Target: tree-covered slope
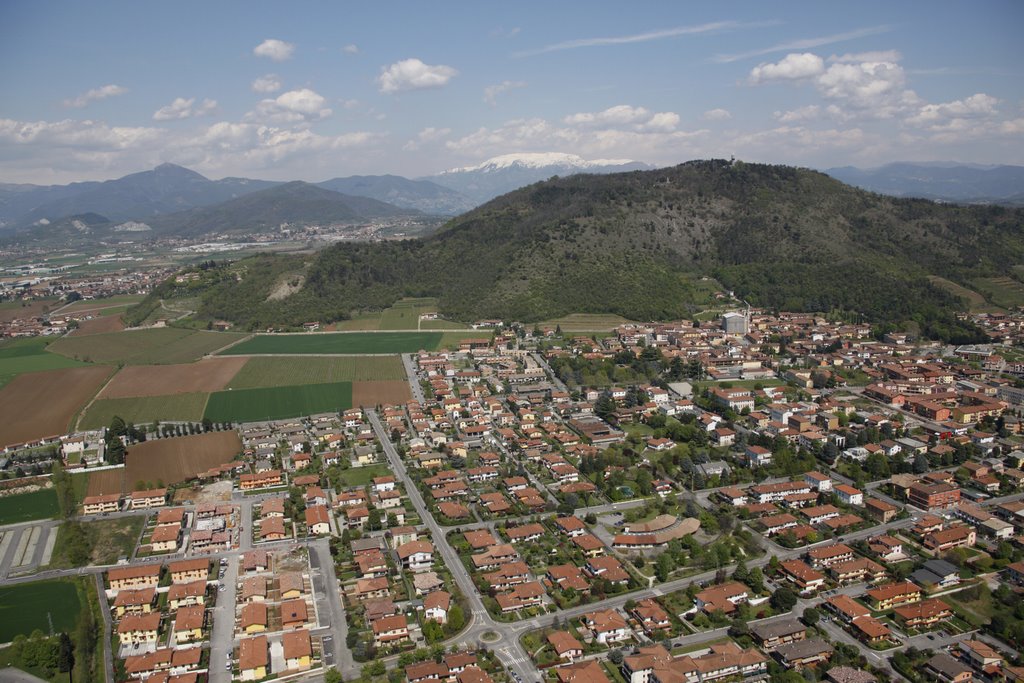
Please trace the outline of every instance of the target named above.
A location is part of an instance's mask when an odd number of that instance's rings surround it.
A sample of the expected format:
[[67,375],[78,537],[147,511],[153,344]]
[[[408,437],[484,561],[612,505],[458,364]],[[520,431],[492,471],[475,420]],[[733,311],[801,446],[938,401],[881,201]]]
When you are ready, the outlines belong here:
[[[284,322],[296,323],[319,301],[321,321],[351,310],[387,306],[400,296],[436,296],[445,315],[464,320],[498,317],[532,321],[573,312],[609,312],[640,320],[687,316],[694,311],[696,278],[711,273],[754,305],[791,309],[837,311],[874,320],[946,319],[958,302],[928,283],[927,275],[936,274],[958,282],[980,274],[1009,273],[1012,266],[1024,262],[1024,213],[998,207],[960,207],[875,195],[845,185],[821,173],[787,167],[703,160],[665,169],[609,175],[580,175],[543,182],[509,193],[449,222],[441,231],[424,240],[367,244],[344,243],[323,250],[309,265],[302,291],[292,296],[304,315],[289,318],[287,300],[274,303]],[[202,315],[254,322],[231,295],[214,287],[206,291]],[[254,317],[266,323],[266,309]]]

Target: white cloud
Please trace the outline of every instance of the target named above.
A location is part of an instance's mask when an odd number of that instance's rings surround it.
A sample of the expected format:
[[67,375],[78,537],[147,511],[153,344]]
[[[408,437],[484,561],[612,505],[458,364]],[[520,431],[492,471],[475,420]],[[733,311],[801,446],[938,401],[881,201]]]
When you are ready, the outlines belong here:
[[128,89],[122,86],[110,84],[97,88],[91,89],[74,98],[66,99],[63,103],[65,107],[74,108],[83,108],[92,102],[127,93]]
[[847,53],[839,56],[835,55],[830,56],[828,60],[831,64],[836,62],[843,63],[876,62],[900,62],[902,59],[902,54],[896,50],[887,50],[883,51],[871,51],[859,53]]
[[588,113],[587,112],[574,114],[564,117],[564,123],[571,125],[600,127],[613,126],[618,126],[641,123],[650,119],[652,113],[645,108],[626,105],[617,105],[600,112]]
[[723,21],[690,26],[683,26],[630,35],[578,39],[560,42],[540,48],[516,53],[517,57],[533,56],[558,51],[590,47],[641,43],[688,35],[696,35],[700,34],[766,26],[776,22],[757,22],[743,23],[732,21]]
[[457,70],[449,66],[443,65],[429,65],[416,58],[412,58],[403,60],[382,68],[378,81],[380,92],[385,93],[392,93],[410,90],[442,87],[458,74]]
[[276,62],[280,62],[288,60],[293,54],[295,47],[293,44],[277,39],[267,39],[253,49],[253,54],[260,57],[266,57]]
[[415,139],[409,141],[401,148],[406,151],[415,151],[424,145],[438,142],[448,137],[451,132],[451,128],[444,128],[428,127],[421,130]]
[[712,121],[721,121],[730,120],[732,116],[731,112],[723,108],[716,108],[704,112],[703,117],[705,120]]
[[752,69],[750,73],[750,82],[756,84],[776,80],[800,80],[820,75],[824,72],[824,59],[812,53],[794,53],[788,55],[776,63],[762,63]]
[[360,49],[356,44],[347,44],[342,48],[342,52],[349,55],[354,55],[359,53]]
[[728,63],[745,59],[781,52],[789,52],[799,50],[805,50],[864,37],[881,34],[892,30],[892,26],[882,25],[880,26],[870,27],[837,34],[806,39],[802,39],[779,44],[766,48],[735,54],[717,55],[711,60],[720,63]]
[[493,107],[496,106],[496,96],[507,91],[514,89],[526,87],[527,83],[522,81],[514,81],[506,80],[499,84],[487,86],[484,90],[484,102]]
[[194,107],[195,102],[195,98],[188,99],[178,97],[171,104],[161,108],[153,114],[153,119],[158,121],[179,120],[200,116],[209,115],[215,112],[218,104],[215,100],[205,99],[198,107]]
[[[753,85],[774,81],[811,82],[822,97],[840,105],[844,116],[855,112],[861,116],[880,119],[891,118],[920,107],[920,98],[906,86],[906,74],[902,67],[895,61],[854,61],[855,57],[881,58],[899,56],[895,51],[833,57],[826,69],[825,60],[812,53],[796,53],[788,55],[777,63],[763,63],[751,70],[749,80]],[[831,112],[835,118],[843,118]]]
[[267,94],[275,92],[281,89],[282,85],[281,80],[274,74],[266,74],[255,79],[251,85],[251,89],[255,92],[263,94]]
[[996,106],[1000,100],[996,98],[983,93],[977,93],[965,99],[944,103],[923,105],[917,114],[906,119],[907,123],[912,125],[927,126],[941,125],[952,120],[961,120],[992,116],[997,113]]
[[333,113],[331,109],[325,106],[326,102],[325,98],[312,90],[303,88],[286,92],[273,99],[266,99],[261,101],[253,112],[246,115],[246,121],[261,121],[275,123],[294,123],[314,121],[329,117]]
[[662,112],[654,114],[647,122],[641,124],[640,129],[645,131],[660,132],[670,132],[676,129],[680,121],[679,115],[673,112]]

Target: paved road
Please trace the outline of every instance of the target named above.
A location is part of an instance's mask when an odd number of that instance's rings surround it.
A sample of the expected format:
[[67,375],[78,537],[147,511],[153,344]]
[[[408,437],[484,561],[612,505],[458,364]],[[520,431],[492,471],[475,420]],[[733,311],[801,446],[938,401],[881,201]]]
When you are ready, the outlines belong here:
[[371,410],[366,412],[396,476],[400,476],[405,483],[407,493],[422,521],[431,532],[434,545],[442,557],[460,590],[470,604],[472,622],[457,640],[473,646],[487,630],[497,635],[497,640],[488,646],[496,652],[503,665],[518,675],[524,681],[532,681],[537,679],[539,672],[519,643],[518,637],[508,633],[509,625],[496,622],[487,611],[482,600],[460,558],[448,542],[445,530],[438,524],[427,508],[420,493],[408,475],[407,471],[376,412]]
[[216,604],[213,610],[213,626],[210,638],[209,683],[230,683],[233,674],[226,667],[227,656],[233,656],[236,589],[240,560],[237,552],[228,557],[224,578],[219,581],[224,589],[217,592]]
[[405,369],[411,392],[414,399],[422,404],[425,404],[425,398],[419,382],[415,364],[412,354],[402,354],[401,356]]
[[309,556],[315,589],[318,579],[327,604],[327,614],[320,612],[321,624],[329,626],[330,630],[329,639],[324,642],[325,660],[329,645],[333,664],[347,680],[357,678],[360,673],[360,667],[355,662],[349,649],[346,644],[348,631],[348,626],[340,596],[340,586],[334,570],[334,562],[330,550],[328,538],[321,538],[309,544]]
[[104,670],[106,683],[115,683],[113,664],[113,654],[111,648],[111,640],[112,620],[109,605],[105,597],[103,578],[101,574],[95,574],[94,578],[102,614],[103,628],[103,652],[107,654],[104,658]]
[[568,387],[561,381],[548,364],[539,353],[533,352],[529,354],[538,364],[541,367],[545,370],[548,375],[550,380],[560,392],[569,392]]

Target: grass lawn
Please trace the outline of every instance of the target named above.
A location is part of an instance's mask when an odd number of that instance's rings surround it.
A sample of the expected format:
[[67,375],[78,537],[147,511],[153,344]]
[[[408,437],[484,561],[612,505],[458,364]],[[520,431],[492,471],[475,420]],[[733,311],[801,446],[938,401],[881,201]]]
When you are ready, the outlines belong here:
[[192,421],[197,422],[202,420],[209,394],[204,393],[184,393],[161,396],[109,399],[99,399],[91,405],[81,421],[81,426],[84,430],[108,426],[115,415],[119,416],[127,422],[138,424],[149,423],[155,421]]
[[[43,489],[26,493],[0,497],[0,524],[10,524],[57,517],[60,511],[55,489]],[[0,642],[6,642],[1,639]]]
[[[90,564],[97,565],[113,564],[123,557],[130,557],[145,523],[145,517],[135,516],[123,518],[82,522],[94,544]],[[62,551],[64,547],[65,527],[61,526],[58,530],[58,535],[49,567],[53,569],[70,568],[74,566]]]
[[17,376],[24,373],[81,366],[86,364],[51,352],[46,350],[51,340],[43,337],[18,339],[0,343],[0,388]]
[[457,349],[460,342],[465,339],[493,339],[493,332],[486,330],[467,330],[465,331],[448,331],[444,332],[438,345],[436,348]]
[[539,327],[560,327],[564,334],[576,334],[585,332],[600,331],[607,332],[632,321],[617,315],[609,314],[573,314],[539,323]]
[[78,589],[74,582],[69,580],[50,580],[10,586],[0,587],[0,642],[10,642],[16,636],[20,634],[28,635],[37,629],[47,634],[65,632],[74,633],[82,606]]
[[308,384],[318,384],[345,381],[363,381],[406,380],[406,375],[404,366],[399,356],[367,357],[342,356],[334,357],[254,357],[249,359],[227,386],[232,389],[241,389]]
[[373,465],[342,470],[338,480],[340,485],[346,487],[355,487],[368,485],[374,478],[391,474],[391,470],[389,466],[385,464],[377,464]]
[[420,329],[425,330],[455,330],[468,329],[469,325],[463,323],[441,319],[436,319],[432,320],[424,320],[420,322]]
[[352,405],[352,382],[329,383],[222,391],[211,393],[203,416],[217,422],[243,422],[278,419],[345,410]]
[[436,350],[442,340],[442,332],[389,332],[385,333],[365,332],[350,333],[331,333],[279,335],[258,335],[223,352],[227,355],[271,354],[387,354],[410,353],[422,350]]

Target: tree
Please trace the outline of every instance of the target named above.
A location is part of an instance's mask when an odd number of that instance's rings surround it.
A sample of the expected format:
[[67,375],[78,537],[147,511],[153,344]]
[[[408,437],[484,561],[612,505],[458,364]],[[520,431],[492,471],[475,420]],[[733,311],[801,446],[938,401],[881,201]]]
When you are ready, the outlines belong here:
[[609,653],[609,660],[617,666],[621,665],[624,659],[624,655],[621,648],[616,648]]
[[785,586],[782,586],[773,593],[770,599],[770,603],[772,607],[781,612],[790,612],[797,602],[797,596],[792,590]]
[[325,673],[324,678],[325,683],[342,683],[343,678],[340,672],[334,667],[330,667]]
[[448,615],[448,627],[450,632],[456,632],[461,630],[465,624],[465,617],[462,609],[457,603],[450,608]]
[[820,620],[820,612],[817,608],[809,607],[803,611],[803,620],[806,625],[813,626]]
[[69,683],[71,683],[72,678],[71,674],[75,664],[74,647],[70,638],[66,632],[61,632],[59,639],[57,665],[59,671],[63,673],[68,673],[68,677]]
[[662,553],[657,559],[655,574],[657,579],[661,582],[666,582],[674,566],[674,562],[668,553]]
[[925,454],[918,453],[913,460],[913,471],[917,474],[923,474],[929,471],[930,465],[928,458]]

